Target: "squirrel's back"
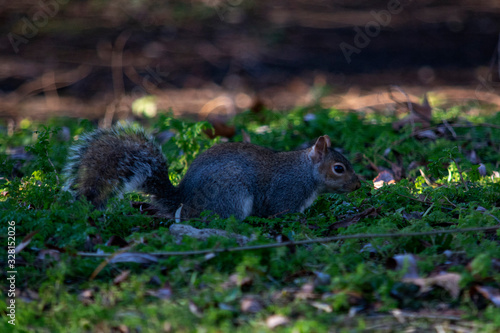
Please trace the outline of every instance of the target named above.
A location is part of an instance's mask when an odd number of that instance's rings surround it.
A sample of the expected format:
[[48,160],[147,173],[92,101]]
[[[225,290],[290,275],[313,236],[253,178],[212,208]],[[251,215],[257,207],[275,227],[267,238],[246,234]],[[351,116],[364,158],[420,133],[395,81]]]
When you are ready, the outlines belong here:
[[233,214],[242,219],[250,215],[265,217],[281,213],[302,211],[303,199],[314,195],[317,182],[311,172],[304,172],[304,168],[308,166],[308,162],[302,151],[286,152],[277,152],[267,148],[247,143],[226,143],[214,146],[202,154],[193,162],[179,186],[180,193],[185,194],[182,199],[185,208],[192,210],[189,215],[200,213],[197,208],[208,207],[224,216]]
[[153,196],[156,205],[164,215],[173,216],[180,207],[181,217],[189,217],[198,216],[203,210],[210,210],[224,217],[235,216],[240,220],[250,215],[266,217],[284,213],[301,212],[311,204],[319,194],[329,192],[344,193],[352,191],[360,187],[359,181],[349,161],[342,155],[331,148],[329,136],[323,136],[318,139],[315,145],[307,149],[288,152],[279,152],[249,143],[227,143],[216,145],[199,155],[193,162],[178,187],[174,187],[169,180],[167,162],[159,146],[143,130],[125,126],[118,126],[108,130],[98,130],[83,137],[73,148],[66,170],[67,180],[66,187],[80,196],[84,196],[98,208],[102,208],[110,196],[137,189]]

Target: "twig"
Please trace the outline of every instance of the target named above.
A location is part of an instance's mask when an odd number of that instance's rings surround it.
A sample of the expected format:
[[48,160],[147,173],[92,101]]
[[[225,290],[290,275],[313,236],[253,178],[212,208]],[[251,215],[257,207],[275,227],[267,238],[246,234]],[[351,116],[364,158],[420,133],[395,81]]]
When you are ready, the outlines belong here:
[[446,119],[443,119],[443,123],[448,130],[449,130],[455,140],[457,137],[456,133],[447,121]]
[[108,256],[102,256],[107,258],[93,271],[93,272],[89,278],[91,282],[99,273],[103,269],[107,266],[111,259],[112,259],[118,255],[126,252],[131,249],[137,245],[137,243],[132,243],[132,244],[124,248],[123,248],[116,252],[111,254]]
[[[278,243],[263,244],[259,245],[226,248],[222,248],[188,251],[172,251],[147,253],[147,254],[160,257],[175,256],[202,255],[213,253],[233,252],[257,250],[297,245],[301,245],[317,243],[324,243],[350,239],[357,239],[390,238],[411,237],[444,234],[489,231],[500,229],[500,225],[494,225],[496,226],[484,227],[478,227],[458,229],[436,230],[424,232],[406,233],[392,233],[370,234],[360,234],[339,236],[320,238],[298,241],[289,241]],[[112,253],[99,253],[77,252],[77,255],[84,257],[108,257],[116,255]]]
[[57,183],[58,186],[60,183],[57,171],[53,163],[49,157],[48,152],[47,150],[46,153],[47,159],[50,164],[53,168],[55,175]]
[[[402,93],[406,98],[406,101],[408,109],[410,113],[410,115],[415,115],[416,113],[414,109],[411,101],[409,96],[408,95],[403,89],[396,85],[392,86],[389,88],[395,89]],[[412,132],[415,132],[415,125],[414,118],[412,117],[410,118],[411,122]],[[394,97],[391,90],[389,90],[390,96],[397,104],[398,102]]]
[[422,169],[421,167],[419,170],[419,171],[421,175],[424,179],[427,185],[431,187],[433,187],[433,185],[429,178],[427,177],[425,173]]
[[363,153],[363,158],[365,158],[369,163],[372,168],[378,173],[380,173],[380,170],[373,161],[372,161],[364,154]]
[[42,91],[47,92],[47,91],[59,89],[73,84],[86,77],[91,71],[91,67],[86,65],[82,65],[75,69],[65,72],[53,72],[53,79],[47,82],[47,78],[43,76],[32,81],[23,84],[13,92],[7,95],[5,99],[13,99],[15,104],[26,98],[36,94]]
[[393,95],[391,89],[393,89],[397,90],[403,94],[406,98],[406,102],[408,109],[411,113],[414,113],[414,109],[413,108],[412,103],[409,96],[408,95],[403,89],[396,85],[392,85],[394,86],[390,86],[389,93],[390,98],[397,103],[399,103],[403,104],[405,102],[401,102],[396,99]]

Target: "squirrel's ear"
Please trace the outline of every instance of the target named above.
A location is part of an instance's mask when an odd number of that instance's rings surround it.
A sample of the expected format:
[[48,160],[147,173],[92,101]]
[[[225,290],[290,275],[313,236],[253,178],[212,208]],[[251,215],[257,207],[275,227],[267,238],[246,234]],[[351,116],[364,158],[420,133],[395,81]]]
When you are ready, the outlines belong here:
[[331,140],[328,135],[325,135],[321,138],[324,138],[326,142],[327,147],[330,148],[331,146]]
[[328,148],[331,146],[331,142],[330,138],[326,135],[325,135],[318,138],[315,144],[310,150],[309,155],[314,162],[318,162],[322,160],[327,153],[328,152]]

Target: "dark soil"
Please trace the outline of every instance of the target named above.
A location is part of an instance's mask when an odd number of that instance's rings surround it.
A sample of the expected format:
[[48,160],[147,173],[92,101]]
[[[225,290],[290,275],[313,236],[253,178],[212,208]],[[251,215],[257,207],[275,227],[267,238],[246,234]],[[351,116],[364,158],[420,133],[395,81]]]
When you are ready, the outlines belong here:
[[[387,91],[388,85],[398,85],[414,99],[427,91],[441,92],[445,99],[466,101],[475,100],[500,105],[496,92],[499,71],[496,61],[500,27],[500,5],[495,1],[410,1],[377,1],[228,1],[143,1],[135,3],[88,1],[25,0],[5,5],[0,9],[1,28],[0,54],[0,117],[17,121],[25,117],[42,119],[54,115],[100,118],[108,111],[115,118],[128,116],[133,99],[148,94],[157,95],[159,106],[180,113],[206,113],[222,106],[229,113],[260,104],[282,109],[319,102],[326,106],[361,108],[390,102],[383,100],[369,102],[363,97]],[[318,93],[319,88],[330,87],[329,93]]]

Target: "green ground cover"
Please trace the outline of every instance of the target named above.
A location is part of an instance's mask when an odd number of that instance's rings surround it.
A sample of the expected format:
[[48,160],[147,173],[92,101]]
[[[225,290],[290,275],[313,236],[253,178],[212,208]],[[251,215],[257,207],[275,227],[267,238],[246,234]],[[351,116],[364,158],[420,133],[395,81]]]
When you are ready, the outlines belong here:
[[[183,222],[197,228],[215,228],[252,237],[247,246],[276,243],[280,240],[302,241],[325,237],[361,234],[409,234],[404,237],[362,237],[298,245],[218,253],[207,255],[158,256],[148,260],[136,255],[125,262],[109,262],[103,257],[88,257],[80,253],[116,253],[120,251],[151,254],[158,252],[234,248],[239,246],[235,240],[218,237],[201,240],[185,237],[179,245],[168,231],[174,221],[142,213],[132,202],[148,202],[148,197],[135,192],[113,199],[103,211],[95,210],[87,201],[73,201],[70,195],[62,190],[62,171],[69,147],[80,134],[96,127],[86,120],[54,119],[42,125],[24,121],[19,129],[12,132],[6,127],[0,127],[0,183],[1,247],[8,250],[9,221],[14,221],[16,246],[26,237],[29,244],[15,254],[16,296],[15,326],[9,324],[8,297],[0,298],[2,318],[0,331],[35,332],[289,332],[356,332],[361,331],[400,332],[412,326],[419,332],[436,332],[437,327],[474,332],[497,332],[500,328],[500,238],[497,230],[432,234],[415,236],[411,233],[498,226],[500,222],[500,114],[471,115],[472,106],[433,111],[432,127],[425,133],[409,125],[398,133],[391,128],[395,117],[372,114],[355,114],[314,107],[285,113],[249,112],[238,115],[232,122],[238,131],[233,141],[242,141],[245,132],[254,143],[280,150],[292,150],[312,144],[319,135],[327,134],[352,162],[357,173],[365,180],[361,189],[346,196],[332,194],[321,196],[304,214],[290,214],[273,218],[221,219],[208,212],[199,219]],[[147,121],[145,127],[154,133],[169,132],[174,136],[162,146],[169,161],[172,182],[177,183],[197,154],[218,141],[208,139],[202,131],[210,125],[172,119],[169,115]],[[1,251],[1,285],[4,296],[9,292],[7,251]],[[395,183],[375,190],[372,179],[385,170],[391,174]]]

